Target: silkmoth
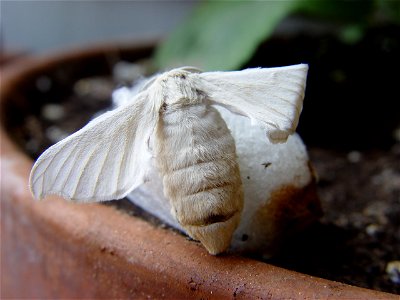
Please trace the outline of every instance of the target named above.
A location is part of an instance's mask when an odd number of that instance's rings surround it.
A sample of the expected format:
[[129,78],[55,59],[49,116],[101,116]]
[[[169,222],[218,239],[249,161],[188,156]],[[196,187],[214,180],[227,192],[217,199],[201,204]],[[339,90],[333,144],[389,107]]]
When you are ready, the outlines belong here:
[[308,66],[304,64],[274,68],[258,68],[227,72],[203,72],[191,67],[174,69],[151,78],[129,102],[94,119],[80,130],[49,148],[38,159],[31,170],[30,187],[34,197],[40,199],[49,194],[57,194],[67,199],[82,202],[102,201],[122,198],[147,180],[150,161],[154,159],[163,179],[164,193],[171,203],[172,213],[182,227],[192,238],[201,242],[211,254],[217,254],[228,249],[234,231],[239,223],[243,204],[243,194],[234,140],[224,121],[213,105],[220,105],[237,114],[246,116],[265,127],[269,139],[273,142],[284,142],[295,130],[302,107]]

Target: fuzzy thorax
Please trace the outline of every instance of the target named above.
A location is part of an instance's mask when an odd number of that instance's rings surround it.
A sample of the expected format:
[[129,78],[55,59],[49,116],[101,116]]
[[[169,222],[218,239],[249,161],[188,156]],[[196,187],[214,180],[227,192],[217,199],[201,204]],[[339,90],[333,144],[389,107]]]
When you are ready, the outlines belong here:
[[197,104],[205,102],[207,99],[206,93],[198,88],[198,80],[192,69],[180,68],[162,74],[154,83],[159,95],[162,95],[164,106],[168,106],[173,110],[177,110],[184,106]]

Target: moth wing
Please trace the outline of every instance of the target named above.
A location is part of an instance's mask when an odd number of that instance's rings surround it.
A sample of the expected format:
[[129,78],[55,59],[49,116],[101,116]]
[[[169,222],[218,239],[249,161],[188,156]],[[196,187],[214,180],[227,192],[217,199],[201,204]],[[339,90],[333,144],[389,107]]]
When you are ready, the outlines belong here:
[[142,92],[128,103],[104,114],[93,120],[80,130],[51,147],[40,156],[33,167],[30,177],[30,187],[34,196],[40,199],[49,194],[55,194],[71,200],[86,202],[109,200],[122,198],[145,181],[146,174],[148,170],[150,156],[147,143],[158,121],[158,111],[149,98],[148,93]]
[[242,71],[224,72],[207,72],[195,75],[200,77],[199,84],[199,89],[205,92],[211,102],[225,107],[235,113],[243,115],[259,122],[266,127],[269,139],[273,142],[284,142],[296,129],[302,108],[302,104],[304,97],[308,67],[305,63],[291,66],[274,68],[263,68],[247,69]]

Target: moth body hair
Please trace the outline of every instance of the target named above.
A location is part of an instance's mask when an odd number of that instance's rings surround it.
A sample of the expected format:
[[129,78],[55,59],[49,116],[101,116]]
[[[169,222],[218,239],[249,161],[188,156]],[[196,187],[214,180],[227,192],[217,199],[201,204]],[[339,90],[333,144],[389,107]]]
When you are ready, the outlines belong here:
[[236,157],[235,143],[232,136],[225,123],[215,108],[201,101],[197,104],[168,106],[162,117],[156,129],[155,148],[157,165],[163,177],[164,194],[171,200],[171,212],[192,238],[200,241],[210,253],[215,254],[222,252],[229,246],[233,233],[239,222],[243,204],[243,194],[239,168]]

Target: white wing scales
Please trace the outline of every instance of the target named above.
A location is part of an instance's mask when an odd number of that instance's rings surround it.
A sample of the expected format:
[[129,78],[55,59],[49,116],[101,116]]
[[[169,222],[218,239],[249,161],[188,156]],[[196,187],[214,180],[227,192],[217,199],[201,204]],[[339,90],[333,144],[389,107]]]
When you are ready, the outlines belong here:
[[79,131],[51,147],[39,157],[32,170],[30,180],[30,184],[32,192],[36,198],[42,198],[49,194],[56,194],[68,199],[85,202],[109,200],[122,198],[132,190],[144,182],[148,168],[148,163],[150,156],[147,147],[147,140],[152,133],[158,121],[158,111],[149,98],[146,93],[141,93],[129,103],[113,111],[106,113],[95,119]]
[[285,67],[257,69],[249,69],[241,71],[227,72],[208,72],[194,75],[199,77],[199,89],[205,92],[213,103],[221,105],[236,113],[246,116],[263,124],[267,129],[269,138],[273,142],[281,142],[286,141],[287,137],[294,132],[297,126],[302,107],[305,89],[308,66],[305,64],[301,64]]

